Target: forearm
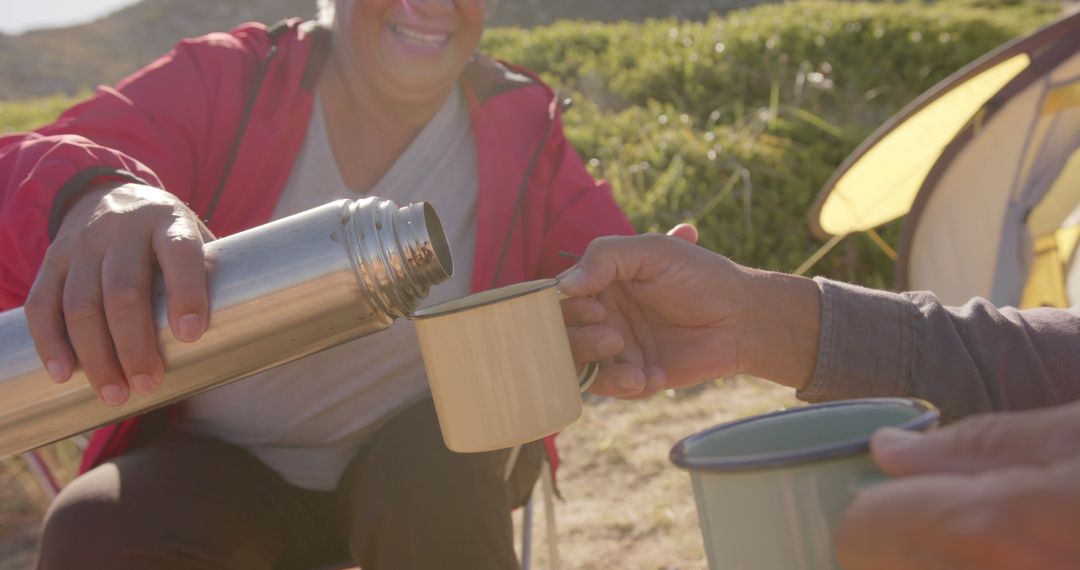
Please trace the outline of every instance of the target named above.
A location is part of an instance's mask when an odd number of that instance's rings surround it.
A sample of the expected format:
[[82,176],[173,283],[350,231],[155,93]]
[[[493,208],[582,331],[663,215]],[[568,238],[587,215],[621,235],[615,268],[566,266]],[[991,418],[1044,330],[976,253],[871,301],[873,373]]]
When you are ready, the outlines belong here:
[[818,356],[822,323],[821,295],[815,282],[807,278],[747,268],[741,268],[748,278],[743,281],[746,291],[741,297],[749,299],[745,329],[738,351],[741,371],[801,390],[809,385],[813,377]]
[[804,400],[815,401],[872,396],[913,396],[927,399],[941,408],[948,419],[985,411],[1021,409],[1080,399],[1080,382],[1075,371],[1080,369],[1080,313],[1075,310],[999,310],[979,299],[959,308],[946,308],[930,293],[891,294],[818,279],[822,301],[821,339],[814,374],[809,385],[797,394]]

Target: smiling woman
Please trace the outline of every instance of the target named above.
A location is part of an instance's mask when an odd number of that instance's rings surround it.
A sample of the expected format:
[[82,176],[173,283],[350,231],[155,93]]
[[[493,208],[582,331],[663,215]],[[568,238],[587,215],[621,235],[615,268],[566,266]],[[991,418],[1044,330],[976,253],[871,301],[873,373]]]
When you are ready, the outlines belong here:
[[[268,29],[258,23],[182,42],[168,55],[67,112],[61,122],[0,141],[0,182],[0,235],[0,310],[23,303],[38,354],[56,382],[68,381],[77,364],[105,405],[123,406],[168,384],[150,320],[150,277],[156,265],[164,272],[171,334],[181,342],[198,342],[209,324],[203,240],[222,237],[341,198],[380,196],[400,204],[427,202],[438,212],[454,255],[455,275],[428,296],[433,303],[498,286],[557,275],[596,236],[633,232],[605,184],[593,180],[563,135],[557,95],[526,71],[477,52],[492,2],[485,0],[341,0],[321,3],[318,21],[291,20]],[[187,568],[195,558],[208,566],[236,568],[316,567],[351,558],[367,570],[425,568],[503,569],[516,567],[509,513],[528,497],[546,449],[555,461],[553,442],[531,441],[516,456],[508,451],[454,454],[443,445],[412,323],[400,322],[377,335],[360,338],[189,399],[180,405],[98,430],[83,461],[88,470],[63,491],[45,521],[39,568]]]
[[[483,32],[486,9],[484,0],[339,0],[333,12],[331,62],[320,81],[321,96],[327,115],[328,133],[346,183],[356,190],[367,190],[387,170],[416,134],[436,113],[455,87],[466,65],[476,52]],[[344,161],[345,153],[354,157]]]

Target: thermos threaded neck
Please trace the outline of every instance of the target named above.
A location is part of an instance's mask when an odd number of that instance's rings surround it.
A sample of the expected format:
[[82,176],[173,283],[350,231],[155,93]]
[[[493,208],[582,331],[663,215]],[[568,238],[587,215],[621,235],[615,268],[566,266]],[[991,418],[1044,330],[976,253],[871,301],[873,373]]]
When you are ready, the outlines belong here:
[[381,312],[391,319],[410,314],[432,287],[449,279],[454,271],[448,240],[440,220],[432,207],[423,202],[400,207],[388,200],[379,200],[375,204],[367,203],[367,199],[349,203],[348,210],[349,242],[359,283],[367,292],[366,298]]

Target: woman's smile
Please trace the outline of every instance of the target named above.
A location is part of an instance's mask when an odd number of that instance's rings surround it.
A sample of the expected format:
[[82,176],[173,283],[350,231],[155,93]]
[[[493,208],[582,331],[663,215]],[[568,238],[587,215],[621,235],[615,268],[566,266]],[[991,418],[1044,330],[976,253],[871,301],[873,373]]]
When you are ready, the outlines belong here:
[[420,56],[435,55],[443,51],[453,35],[451,31],[411,24],[388,22],[386,26],[393,36],[398,47],[408,54]]

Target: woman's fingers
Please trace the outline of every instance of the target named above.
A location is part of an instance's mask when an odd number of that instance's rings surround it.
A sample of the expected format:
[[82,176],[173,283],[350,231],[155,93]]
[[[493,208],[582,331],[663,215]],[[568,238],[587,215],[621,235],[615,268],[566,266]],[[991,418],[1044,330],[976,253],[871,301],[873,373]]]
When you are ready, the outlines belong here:
[[119,405],[126,401],[130,393],[126,379],[117,360],[104,310],[101,286],[101,263],[98,258],[89,255],[70,266],[63,291],[63,313],[69,339],[80,364],[90,383],[103,401],[110,405]]
[[102,283],[105,314],[117,357],[131,388],[141,394],[150,394],[160,386],[164,375],[164,365],[155,341],[156,333],[153,321],[151,303],[151,284],[152,262],[148,245],[142,240],[133,240],[115,244],[106,252],[102,267]]
[[192,215],[180,215],[171,224],[155,232],[152,243],[153,249],[163,274],[168,297],[168,314],[170,326],[174,337],[186,343],[199,339],[208,325],[208,302],[206,276],[206,264],[203,251],[203,235],[198,222]]
[[55,381],[69,379],[77,362],[103,401],[116,406],[127,400],[131,390],[146,394],[158,389],[164,377],[164,364],[157,347],[151,300],[154,262],[161,266],[168,295],[169,322],[175,337],[186,342],[200,338],[208,323],[206,268],[202,247],[205,240],[214,237],[196,216],[175,198],[162,190],[134,184],[123,184],[98,187],[83,196],[68,210],[25,304],[28,325],[40,358]]
[[60,253],[49,251],[46,255],[41,268],[31,288],[24,305],[24,310],[30,334],[40,359],[54,382],[65,382],[70,378],[74,368],[74,357],[72,349],[66,337],[66,327],[62,308],[64,284],[67,276],[67,262]]

